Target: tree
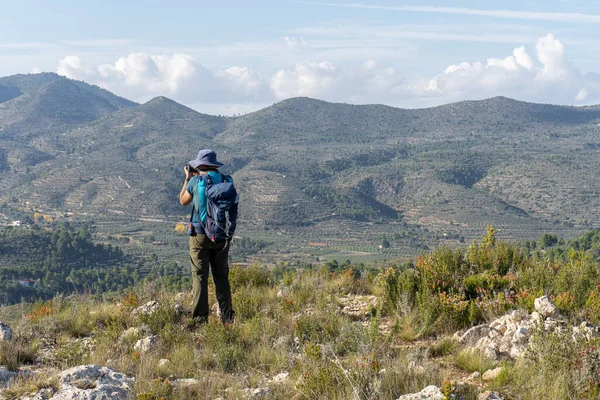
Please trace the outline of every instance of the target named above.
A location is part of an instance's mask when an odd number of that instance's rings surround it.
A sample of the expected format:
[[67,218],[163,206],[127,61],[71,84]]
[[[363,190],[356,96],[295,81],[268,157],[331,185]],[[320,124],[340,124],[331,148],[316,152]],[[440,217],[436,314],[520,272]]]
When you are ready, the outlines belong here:
[[384,237],[381,244],[382,248],[389,248],[390,246],[390,244],[386,237]]

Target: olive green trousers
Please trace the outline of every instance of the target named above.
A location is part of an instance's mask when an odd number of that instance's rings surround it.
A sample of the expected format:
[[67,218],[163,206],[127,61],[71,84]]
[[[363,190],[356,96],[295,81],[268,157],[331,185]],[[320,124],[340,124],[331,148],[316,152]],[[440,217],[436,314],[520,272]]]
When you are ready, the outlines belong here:
[[212,242],[207,236],[203,235],[190,236],[190,256],[192,273],[193,293],[193,318],[203,322],[207,321],[209,313],[208,298],[208,285],[209,269],[211,270],[215,287],[216,295],[221,313],[221,318],[223,323],[228,323],[233,322],[235,313],[232,307],[232,302],[231,291],[228,274],[229,275],[228,255],[230,246],[227,241],[216,243]]

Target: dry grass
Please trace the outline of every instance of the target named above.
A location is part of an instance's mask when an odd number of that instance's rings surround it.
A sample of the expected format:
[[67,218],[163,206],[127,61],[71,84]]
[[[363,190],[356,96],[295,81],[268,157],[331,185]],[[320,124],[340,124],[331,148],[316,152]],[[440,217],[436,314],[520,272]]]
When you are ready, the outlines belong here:
[[[52,342],[52,364],[61,369],[85,363],[106,365],[136,378],[134,389],[137,399],[239,398],[244,388],[270,387],[272,398],[319,399],[388,399],[419,391],[429,384],[441,385],[445,376],[440,364],[453,357],[454,364],[465,371],[482,373],[496,365],[478,352],[459,349],[453,339],[445,338],[423,349],[405,342],[424,336],[424,319],[399,296],[393,297],[381,290],[376,291],[380,304],[387,295],[387,315],[378,309],[369,320],[362,321],[341,314],[338,299],[349,294],[355,281],[356,293],[370,294],[366,280],[349,273],[333,273],[322,271],[300,271],[295,274],[287,274],[278,283],[259,267],[246,271],[237,271],[233,301],[238,317],[233,325],[223,326],[214,315],[208,323],[193,330],[188,329],[186,322],[173,308],[179,296],[152,284],[134,289],[133,293],[111,302],[98,302],[84,296],[56,299],[53,311],[37,320],[23,319],[14,322],[15,332],[19,332],[14,342],[0,343],[0,362],[15,370],[24,364],[34,362],[39,349]],[[506,365],[506,374],[489,385],[506,393],[528,392],[524,398],[581,398],[582,391],[574,386],[575,376],[563,373],[569,364],[551,357],[560,348],[560,357],[572,360],[575,349],[564,344],[553,346],[547,339],[539,349],[541,356],[516,365]],[[140,354],[132,348],[141,335],[124,338],[123,334],[129,327],[140,327],[160,338],[160,344],[148,354]],[[41,376],[33,382],[15,381],[7,392],[14,396],[33,391],[52,381]],[[131,312],[134,306],[158,299],[160,307],[153,315],[132,318]],[[289,380],[276,384],[269,381],[284,370],[290,373]],[[382,332],[380,328],[384,323],[392,329]],[[159,365],[161,359],[169,360],[167,364]],[[283,297],[276,294],[283,287]],[[180,383],[179,379],[196,379]],[[24,337],[36,337],[35,342]]]

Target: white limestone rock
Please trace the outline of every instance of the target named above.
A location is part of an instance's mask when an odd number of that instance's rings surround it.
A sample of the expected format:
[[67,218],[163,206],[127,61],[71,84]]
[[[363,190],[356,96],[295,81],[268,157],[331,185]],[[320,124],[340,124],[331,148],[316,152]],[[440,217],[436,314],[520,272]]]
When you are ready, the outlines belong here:
[[512,341],[514,343],[526,343],[528,340],[530,335],[529,330],[525,327],[519,327],[515,332],[513,336]]
[[544,318],[543,318],[541,314],[536,311],[533,311],[531,315],[531,321],[536,324],[538,324],[542,323]]
[[499,359],[499,352],[496,348],[491,346],[488,346],[483,349],[483,356],[491,360],[496,361]]
[[157,311],[159,307],[159,303],[156,301],[149,301],[149,302],[133,310],[131,315],[134,317],[138,317],[142,315],[150,315]]
[[457,339],[459,343],[467,345],[473,345],[479,340],[483,337],[488,336],[490,329],[486,323],[481,325],[475,326],[469,329]]
[[0,323],[0,340],[5,341],[9,341],[12,339],[13,333],[12,329],[7,325],[1,322]]
[[271,383],[278,384],[283,383],[289,380],[289,372],[285,371],[273,377],[270,381]]
[[49,400],[125,400],[133,397],[133,393],[132,388],[134,379],[109,368],[96,365],[83,365],[64,370],[58,376],[60,390],[52,396]]
[[548,296],[543,296],[534,300],[534,306],[537,312],[544,318],[552,317],[555,318],[559,316],[559,311],[555,304],[551,300]]
[[522,344],[516,344],[511,348],[510,353],[510,357],[514,359],[520,358],[526,351],[528,349]]
[[411,394],[407,394],[400,396],[397,400],[444,400],[444,395],[441,391],[437,386],[432,385],[426,387],[420,392]]
[[155,335],[152,335],[139,340],[138,340],[134,346],[134,350],[142,354],[148,353],[156,348],[159,342],[159,337]]
[[177,379],[172,382],[172,385],[181,388],[185,388],[193,386],[200,385],[200,381],[198,379],[192,378],[183,378],[181,379]]
[[261,388],[248,388],[242,389],[242,391],[246,398],[253,400],[263,399],[270,395],[272,390],[268,387],[263,387]]
[[482,376],[483,381],[490,381],[495,379],[500,375],[503,370],[503,367],[496,367],[498,368],[491,369],[486,371]]

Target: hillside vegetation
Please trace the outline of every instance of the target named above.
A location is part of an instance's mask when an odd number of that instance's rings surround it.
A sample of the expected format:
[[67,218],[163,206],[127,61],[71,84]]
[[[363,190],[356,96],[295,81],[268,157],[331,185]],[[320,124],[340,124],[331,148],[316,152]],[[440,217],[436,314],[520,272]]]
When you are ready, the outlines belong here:
[[[467,101],[428,109],[404,110],[385,106],[336,104],[305,98],[289,99],[259,111],[234,118],[204,115],[160,96],[140,106],[99,88],[51,74],[31,74],[0,78],[0,202],[22,210],[69,215],[72,219],[99,221],[110,235],[138,229],[142,221],[155,223],[150,229],[168,231],[163,224],[174,223],[185,215],[175,199],[181,184],[183,166],[200,148],[213,147],[226,165],[224,172],[232,174],[242,194],[240,235],[273,243],[272,251],[282,249],[327,259],[357,256],[379,261],[414,257],[422,249],[440,244],[457,245],[460,238],[472,239],[491,222],[504,238],[529,239],[547,232],[570,238],[598,225],[600,180],[599,135],[600,111],[598,107],[569,107],[526,103],[500,97],[479,101]],[[391,246],[379,252],[384,235]],[[165,242],[177,240],[173,234]]]
[[[590,328],[600,322],[599,264],[592,253],[598,242],[596,232],[579,241],[593,243],[588,250],[573,250],[566,261],[538,259],[513,245],[497,239],[491,226],[481,240],[458,249],[439,248],[416,259],[414,263],[378,270],[347,264],[331,263],[322,267],[295,270],[286,268],[234,267],[231,273],[236,322],[223,327],[215,315],[207,325],[191,326],[187,313],[192,299],[187,294],[171,292],[159,284],[146,282],[125,295],[59,297],[49,302],[1,308],[0,318],[15,330],[11,341],[2,341],[1,362],[14,371],[30,367],[39,373],[32,379],[15,379],[3,393],[8,399],[42,390],[52,394],[65,382],[56,378],[58,371],[88,363],[105,366],[137,379],[126,387],[139,399],[203,398],[390,399],[436,384],[449,399],[475,399],[480,392],[491,389],[506,399],[594,399],[600,394],[598,338],[600,328]],[[533,312],[531,318],[542,318],[528,328],[516,327],[521,336],[522,354],[500,352],[493,357],[474,348],[464,338],[475,333],[454,332],[474,325],[487,331],[502,328],[497,321],[481,326],[480,322],[528,317],[530,311],[544,312],[535,298],[548,294],[558,308],[549,316]],[[583,327],[596,334],[586,337],[571,335],[571,326],[579,327],[582,320],[588,321]],[[74,383],[81,390],[95,390],[94,383]],[[537,243],[544,248],[547,238]]]

